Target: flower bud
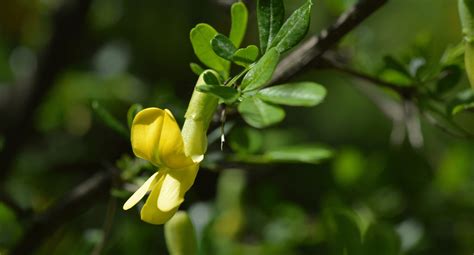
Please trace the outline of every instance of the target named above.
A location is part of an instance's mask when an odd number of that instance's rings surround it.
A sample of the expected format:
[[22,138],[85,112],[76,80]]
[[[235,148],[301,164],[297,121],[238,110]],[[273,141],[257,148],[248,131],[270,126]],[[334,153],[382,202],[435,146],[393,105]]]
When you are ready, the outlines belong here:
[[187,213],[183,211],[179,211],[166,223],[164,227],[165,233],[165,237],[168,250],[171,255],[197,255],[198,253],[197,240],[195,232],[194,227]]

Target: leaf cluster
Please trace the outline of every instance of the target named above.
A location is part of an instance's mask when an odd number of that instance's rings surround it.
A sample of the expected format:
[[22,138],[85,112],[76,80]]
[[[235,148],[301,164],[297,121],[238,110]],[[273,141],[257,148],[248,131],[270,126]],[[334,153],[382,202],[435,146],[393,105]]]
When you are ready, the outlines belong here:
[[[312,82],[303,82],[282,84],[265,88],[269,83],[283,54],[291,49],[305,37],[310,24],[312,1],[308,0],[285,20],[285,8],[282,0],[258,0],[257,5],[258,28],[260,40],[260,47],[253,45],[241,47],[247,28],[248,18],[248,10],[243,2],[238,2],[232,5],[231,9],[232,25],[228,36],[218,32],[211,25],[200,23],[190,31],[190,38],[195,54],[202,64],[218,73],[218,77],[208,70],[195,63],[191,63],[191,70],[199,75],[203,74],[205,83],[196,85],[197,91],[214,95],[224,104],[236,107],[243,118],[250,125],[257,128],[264,128],[282,121],[285,116],[285,110],[278,105],[311,107],[322,102],[326,94],[325,88],[319,84]],[[230,71],[233,63],[240,69],[234,76]]]

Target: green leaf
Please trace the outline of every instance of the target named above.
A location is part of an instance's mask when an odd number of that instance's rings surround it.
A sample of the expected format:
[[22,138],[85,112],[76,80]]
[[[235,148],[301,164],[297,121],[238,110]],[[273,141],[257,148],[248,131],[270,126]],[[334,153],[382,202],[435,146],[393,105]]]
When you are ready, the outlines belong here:
[[280,54],[285,52],[290,49],[297,44],[303,39],[307,32],[309,28],[311,15],[311,8],[312,4],[311,0],[308,0],[308,2],[295,11],[287,20],[283,25],[273,40],[269,48],[276,48]]
[[362,247],[361,232],[356,219],[356,215],[351,211],[343,209],[329,209],[324,213],[323,224],[327,233],[327,239],[329,242],[331,254],[350,255],[362,255]]
[[456,65],[452,65],[444,67],[441,73],[445,75],[437,82],[436,87],[436,91],[439,93],[443,93],[447,92],[453,88],[458,84],[461,79],[462,75],[462,71],[460,67]]
[[373,224],[368,228],[366,233],[364,237],[364,241],[363,246],[365,255],[378,255],[382,250],[384,255],[398,255],[400,251],[400,241],[397,233],[394,231],[392,227],[381,224]]
[[225,78],[227,78],[229,70],[230,64],[231,63],[221,58],[213,51],[211,44],[211,40],[218,34],[216,30],[212,27],[210,25],[201,23],[192,29],[190,33],[190,39],[195,53],[199,60],[208,67],[217,71]]
[[333,161],[333,174],[335,182],[342,187],[352,187],[360,184],[359,180],[364,173],[367,167],[366,166],[365,159],[361,153],[357,150],[348,148],[350,149],[343,149],[339,150],[337,156]]
[[187,213],[183,211],[179,211],[167,222],[165,224],[164,228],[166,244],[170,255],[198,255],[198,246],[196,234],[193,224]]
[[271,49],[255,64],[244,77],[241,85],[241,89],[245,91],[249,91],[257,89],[265,85],[271,78],[276,67],[278,63],[280,54],[276,49]]
[[206,70],[203,74],[203,76],[202,76],[205,83],[205,84],[210,85],[218,86],[222,84],[221,83],[219,79],[214,72],[210,70]]
[[259,51],[258,47],[254,45],[251,45],[245,48],[237,50],[232,57],[233,62],[234,62],[239,65],[246,67],[255,62],[258,57],[259,53]]
[[273,40],[279,31],[284,21],[285,15],[285,11],[284,4],[283,0],[258,0],[257,5],[257,13],[258,25],[260,41],[260,46],[262,53],[266,52],[268,47],[271,45]]
[[316,83],[310,82],[301,82],[297,83],[292,83],[274,86],[260,90],[257,95],[263,100],[271,103],[287,105],[292,106],[314,106],[322,102],[326,95],[326,89],[322,86]]
[[4,204],[0,202],[0,227],[1,231],[0,240],[0,247],[5,248],[13,245],[18,241],[22,234],[22,226],[15,215],[15,212]]
[[471,109],[474,109],[474,90],[470,89],[460,92],[456,97],[456,98],[451,101],[447,106],[447,111],[449,115],[455,115],[463,111]]
[[211,43],[213,51],[218,55],[218,56],[231,61],[234,54],[237,50],[233,43],[230,39],[225,36],[221,34],[217,34],[212,40]]
[[260,131],[256,129],[248,127],[244,127],[240,128],[237,128],[232,131],[229,136],[229,144],[232,150],[240,154],[253,154],[258,152],[261,148],[263,144],[263,139],[262,135]]
[[139,104],[133,104],[129,109],[127,113],[127,121],[129,129],[131,129],[131,128],[133,121],[134,118],[137,113],[143,109],[143,106]]
[[128,139],[129,137],[129,133],[128,131],[123,124],[119,121],[105,108],[100,105],[98,101],[93,101],[92,104],[92,108],[102,122],[110,128],[115,131],[119,134]]
[[398,60],[391,56],[385,56],[383,59],[383,60],[385,64],[385,68],[394,70],[401,74],[407,78],[409,79],[412,77],[409,71],[405,66],[405,65],[398,61]]
[[277,123],[283,120],[285,116],[285,112],[282,108],[266,103],[257,97],[249,97],[251,98],[246,98],[239,104],[238,109],[242,116],[245,121],[250,125],[256,128],[263,128]]
[[269,151],[265,152],[264,157],[273,162],[300,163],[318,164],[322,161],[332,157],[333,151],[328,148],[324,146],[318,145],[298,145],[294,146],[286,147],[281,148],[273,149]]
[[227,104],[231,104],[235,102],[239,97],[240,96],[239,92],[235,89],[231,87],[219,86],[199,85],[196,88],[197,91],[204,93],[212,94],[222,100]]
[[197,75],[201,75],[202,72],[204,72],[204,68],[203,68],[198,64],[194,63],[190,63],[190,67],[194,74],[195,73]]
[[414,83],[413,82],[412,78],[405,75],[396,70],[392,69],[386,69],[382,71],[382,72],[379,76],[382,80],[396,84],[403,87],[410,86]]
[[246,32],[248,19],[248,11],[244,3],[242,2],[237,2],[232,5],[231,10],[232,23],[230,32],[229,37],[230,39],[233,43],[236,48],[240,47]]
[[464,61],[464,57],[463,59],[465,49],[464,48],[464,41],[462,41],[456,45],[452,45],[448,46],[444,52],[442,57],[440,63],[445,66],[462,64]]

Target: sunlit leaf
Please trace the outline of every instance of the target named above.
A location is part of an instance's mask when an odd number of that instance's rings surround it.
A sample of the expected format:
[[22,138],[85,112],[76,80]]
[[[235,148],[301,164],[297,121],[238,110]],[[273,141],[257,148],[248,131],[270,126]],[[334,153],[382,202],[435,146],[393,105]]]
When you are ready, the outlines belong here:
[[365,169],[365,162],[363,156],[357,150],[351,149],[345,149],[338,152],[337,156],[333,162],[333,172],[336,183],[344,187],[352,186],[357,184],[358,179],[359,180]]
[[233,62],[234,62],[239,65],[246,67],[253,63],[257,60],[259,54],[259,50],[257,46],[253,45],[251,45],[247,47],[242,49],[238,49],[234,54],[232,57]]
[[221,34],[217,34],[212,40],[211,43],[213,51],[220,57],[228,60],[231,61],[234,54],[237,50],[233,43],[230,39],[225,36]]
[[473,109],[474,109],[474,90],[470,89],[465,90],[459,93],[458,94],[455,99],[452,100],[447,106],[447,113],[451,115],[454,115],[466,110]]
[[194,63],[190,63],[190,67],[194,74],[195,73],[196,75],[200,75],[203,71],[204,73],[204,68],[203,68],[198,64]]
[[303,6],[298,9],[288,18],[272,41],[269,48],[276,48],[280,54],[285,52],[290,49],[301,41],[305,36],[309,28],[311,15],[311,8],[312,4],[311,0],[308,0]]
[[316,83],[310,82],[300,82],[298,83],[292,83],[269,87],[261,90],[257,94],[262,100],[273,103],[278,104],[294,106],[314,106],[322,102],[322,101],[326,95],[326,89],[322,86]]
[[236,48],[240,47],[241,44],[246,32],[248,19],[248,11],[244,3],[242,2],[237,2],[232,5],[231,10],[232,23],[229,37],[232,42]]
[[324,160],[325,160],[333,156],[333,151],[325,146],[319,145],[297,145],[293,146],[272,149],[264,153],[265,158],[274,162],[298,163],[317,164]]
[[213,50],[211,44],[211,40],[218,34],[216,30],[212,27],[210,25],[201,23],[192,29],[190,33],[190,39],[195,53],[199,60],[204,64],[209,67],[219,72],[225,79],[228,75],[228,72],[230,64],[231,63],[219,57]]
[[258,0],[257,5],[257,13],[258,23],[260,42],[260,46],[262,53],[266,52],[268,47],[271,45],[273,40],[279,31],[284,22],[285,15],[285,11],[284,4],[283,0]]
[[277,65],[279,60],[280,55],[276,49],[271,49],[256,63],[244,77],[241,85],[241,89],[245,91],[249,91],[257,89],[263,86],[270,80]]
[[243,119],[250,125],[257,128],[263,128],[277,123],[283,120],[285,116],[285,112],[282,108],[266,103],[257,97],[249,97],[251,98],[246,98],[238,105],[238,110],[241,114]]

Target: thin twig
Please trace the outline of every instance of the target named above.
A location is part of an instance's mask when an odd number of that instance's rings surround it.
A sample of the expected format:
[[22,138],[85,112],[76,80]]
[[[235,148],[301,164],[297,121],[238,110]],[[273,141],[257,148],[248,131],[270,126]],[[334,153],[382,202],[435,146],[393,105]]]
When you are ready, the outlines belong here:
[[322,58],[322,64],[320,64],[320,67],[333,69],[340,72],[345,73],[363,80],[370,82],[371,84],[390,89],[405,97],[411,95],[415,93],[415,86],[402,86],[402,85],[386,81],[373,76],[344,66],[337,63],[326,58]]
[[451,136],[463,139],[469,138],[473,138],[463,134],[457,133],[446,127],[440,123],[439,122],[438,120],[429,113],[425,111],[422,111],[423,116],[428,120],[428,122],[439,129],[443,132]]
[[57,228],[70,219],[82,213],[95,203],[99,198],[103,198],[102,194],[108,194],[109,192],[111,180],[117,173],[110,170],[101,172],[93,176],[79,185],[55,204],[55,205],[44,213],[35,217],[29,225],[22,237],[12,249],[10,254],[20,255],[33,253],[36,248],[41,245],[42,241],[56,231]]
[[111,195],[110,195],[108,204],[106,214],[102,231],[102,237],[100,241],[95,247],[92,252],[91,255],[100,255],[102,252],[109,238],[113,225],[117,207],[117,198]]
[[311,37],[303,43],[295,50],[281,61],[281,62],[276,70],[271,83],[274,84],[284,82],[296,75],[304,71],[312,65],[316,64],[321,58],[324,53],[340,41],[345,36],[376,11],[389,1],[387,0],[361,0],[349,10],[340,16],[336,23],[331,26],[327,29],[322,31],[319,35]]

